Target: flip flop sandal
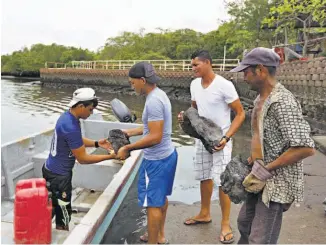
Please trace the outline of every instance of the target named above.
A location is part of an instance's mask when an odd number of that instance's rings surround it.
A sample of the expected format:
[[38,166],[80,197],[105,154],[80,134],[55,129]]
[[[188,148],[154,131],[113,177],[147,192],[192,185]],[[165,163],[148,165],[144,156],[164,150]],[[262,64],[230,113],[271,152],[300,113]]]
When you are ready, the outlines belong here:
[[160,244],[170,244],[168,238],[167,240],[166,238],[164,243],[157,243]]
[[[224,239],[223,242],[221,239],[220,241],[221,243],[226,244],[232,244],[234,241],[234,235],[232,229],[230,230],[232,231],[225,234],[220,234],[222,235]],[[225,238],[229,235],[232,234],[232,238],[228,240]]]
[[207,224],[212,222],[212,219],[208,221],[201,221],[193,219],[186,219],[188,220],[184,221],[184,224],[189,226],[192,225],[203,224]]

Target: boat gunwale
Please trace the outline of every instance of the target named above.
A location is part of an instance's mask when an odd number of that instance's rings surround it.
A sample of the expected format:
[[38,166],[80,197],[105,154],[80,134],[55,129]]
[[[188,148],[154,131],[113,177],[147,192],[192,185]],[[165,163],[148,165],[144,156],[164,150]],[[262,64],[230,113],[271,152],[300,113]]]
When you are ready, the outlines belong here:
[[125,186],[131,175],[135,169],[142,157],[142,150],[137,150],[132,152],[131,153],[131,157],[125,160],[125,162],[122,167],[99,197],[98,197],[96,201],[92,207],[82,219],[78,225],[74,228],[63,243],[64,244],[86,244],[91,243],[98,229],[103,222],[105,218],[119,196],[121,191]]

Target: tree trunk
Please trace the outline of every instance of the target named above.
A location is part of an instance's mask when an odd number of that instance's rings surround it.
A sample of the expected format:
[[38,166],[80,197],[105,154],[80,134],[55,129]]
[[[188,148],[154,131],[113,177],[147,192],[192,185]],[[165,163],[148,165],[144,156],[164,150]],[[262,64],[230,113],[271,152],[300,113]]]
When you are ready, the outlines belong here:
[[302,56],[305,57],[307,56],[307,52],[308,40],[307,29],[307,25],[306,21],[309,19],[306,19],[303,23],[303,29],[304,43]]

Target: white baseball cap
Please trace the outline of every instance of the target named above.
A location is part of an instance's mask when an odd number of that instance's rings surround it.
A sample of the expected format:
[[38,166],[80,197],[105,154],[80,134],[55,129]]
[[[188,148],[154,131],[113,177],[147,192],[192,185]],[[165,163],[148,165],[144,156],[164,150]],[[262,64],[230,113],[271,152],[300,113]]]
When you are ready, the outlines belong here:
[[73,98],[68,105],[69,107],[70,108],[79,102],[83,101],[87,101],[92,100],[97,98],[95,94],[95,91],[91,88],[81,88],[74,91],[73,96]]

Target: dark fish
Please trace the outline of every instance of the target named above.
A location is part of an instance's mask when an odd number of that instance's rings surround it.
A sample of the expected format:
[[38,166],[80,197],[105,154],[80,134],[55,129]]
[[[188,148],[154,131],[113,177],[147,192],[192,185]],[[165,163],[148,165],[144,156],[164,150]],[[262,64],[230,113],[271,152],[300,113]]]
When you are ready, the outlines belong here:
[[226,168],[220,177],[221,183],[221,187],[224,193],[228,195],[229,196],[231,201],[236,204],[240,203],[245,200],[246,200],[248,193],[245,189],[242,183],[247,175],[251,172],[251,165],[249,165],[247,160],[242,157],[238,155],[239,156],[235,156],[227,165]]
[[191,136],[201,140],[206,150],[212,154],[214,146],[218,145],[223,135],[221,128],[216,125],[213,121],[204,117],[199,116],[198,112],[195,108],[191,107],[184,112],[183,124],[181,122],[181,127],[185,133]]
[[130,144],[129,138],[122,130],[118,129],[112,129],[114,130],[110,130],[109,133],[108,140],[111,144],[115,153],[116,154],[117,154],[120,148],[128,144]]

